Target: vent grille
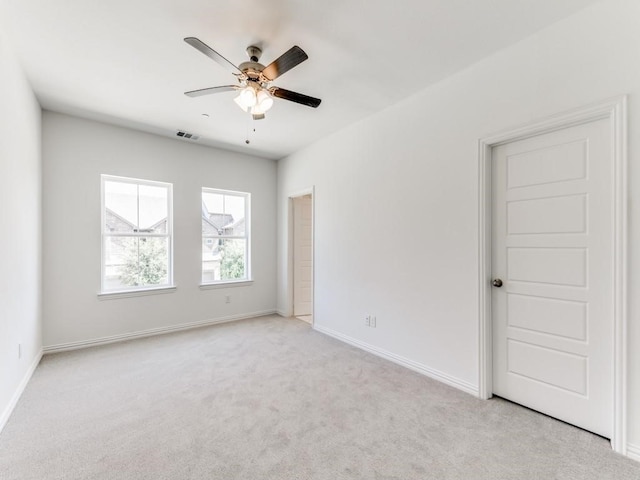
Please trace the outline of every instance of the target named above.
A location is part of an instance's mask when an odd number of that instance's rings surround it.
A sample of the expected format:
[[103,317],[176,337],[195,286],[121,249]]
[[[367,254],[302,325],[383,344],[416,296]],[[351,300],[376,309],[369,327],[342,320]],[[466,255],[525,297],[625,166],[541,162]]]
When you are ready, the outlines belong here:
[[199,136],[183,131],[177,131],[176,134],[179,137],[195,141],[199,139]]

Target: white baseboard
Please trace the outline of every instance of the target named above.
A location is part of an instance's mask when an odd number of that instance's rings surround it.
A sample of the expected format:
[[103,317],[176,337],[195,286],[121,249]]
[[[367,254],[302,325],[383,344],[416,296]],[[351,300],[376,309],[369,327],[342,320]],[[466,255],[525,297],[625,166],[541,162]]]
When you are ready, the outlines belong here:
[[285,317],[289,317],[289,316],[285,311],[281,310],[277,310],[276,313],[277,314],[280,316]]
[[43,355],[43,350],[41,349],[36,356],[13,395],[9,403],[0,416],[0,432],[2,432],[20,398],[32,376],[38,365]]
[[201,327],[230,322],[246,319],[275,314],[276,310],[267,310],[261,311],[234,315],[201,321],[171,326],[162,327],[135,332],[110,336],[87,340],[59,344],[46,346],[43,349],[44,354],[48,354],[114,343],[127,340],[165,334],[175,332]]
[[478,395],[478,388],[474,385],[414,361],[381,349],[328,328],[317,325],[312,326],[317,331],[325,334],[356,347],[417,372],[477,397]]
[[634,444],[628,443],[627,446],[627,456],[632,459],[636,461],[640,462],[640,446]]

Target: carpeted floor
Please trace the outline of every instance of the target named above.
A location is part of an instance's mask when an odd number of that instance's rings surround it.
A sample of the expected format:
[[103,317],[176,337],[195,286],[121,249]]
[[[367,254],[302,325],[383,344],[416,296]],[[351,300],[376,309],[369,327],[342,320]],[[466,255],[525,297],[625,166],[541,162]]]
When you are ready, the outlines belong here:
[[219,479],[266,480],[343,479],[400,480],[423,479],[640,479],[640,464],[613,453],[605,439],[499,399],[483,401],[313,331],[302,321],[274,316],[47,356],[42,361],[0,437],[0,476],[1,480],[94,479]]

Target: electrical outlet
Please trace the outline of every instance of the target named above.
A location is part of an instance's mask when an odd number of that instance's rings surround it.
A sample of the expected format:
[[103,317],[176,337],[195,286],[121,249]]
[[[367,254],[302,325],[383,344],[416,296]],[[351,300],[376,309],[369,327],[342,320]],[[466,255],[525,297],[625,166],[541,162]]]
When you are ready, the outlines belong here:
[[365,326],[370,326],[370,316],[366,315],[368,316],[365,316]]
[[370,321],[370,327],[375,328],[376,326],[376,318],[375,316],[371,316],[369,317]]
[[227,304],[231,303],[231,296],[229,295],[225,295],[225,303],[227,303]]

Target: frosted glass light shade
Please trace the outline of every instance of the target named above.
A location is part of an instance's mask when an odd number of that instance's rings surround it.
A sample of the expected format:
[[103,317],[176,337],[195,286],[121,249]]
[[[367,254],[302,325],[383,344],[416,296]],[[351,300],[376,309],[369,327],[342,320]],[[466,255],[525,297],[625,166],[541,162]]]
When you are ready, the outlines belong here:
[[237,104],[246,112],[250,108],[255,106],[257,100],[255,91],[253,87],[247,86],[241,90],[238,96],[234,99]]
[[234,102],[245,112],[247,112],[249,111],[249,107],[245,105],[243,101],[242,100],[240,95],[239,95],[234,98]]
[[267,90],[260,90],[257,95],[257,106],[259,111],[263,113],[269,110],[273,105],[273,99]]

